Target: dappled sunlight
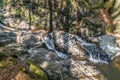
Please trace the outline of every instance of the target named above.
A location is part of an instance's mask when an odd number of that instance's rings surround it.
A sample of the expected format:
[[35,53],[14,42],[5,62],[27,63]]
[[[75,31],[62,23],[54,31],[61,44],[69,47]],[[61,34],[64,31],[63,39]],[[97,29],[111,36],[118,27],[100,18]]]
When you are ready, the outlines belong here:
[[119,33],[120,31],[119,27],[120,17],[120,0],[1,0],[0,5],[0,80],[40,80],[120,80],[120,57],[119,59],[120,53],[120,37]]

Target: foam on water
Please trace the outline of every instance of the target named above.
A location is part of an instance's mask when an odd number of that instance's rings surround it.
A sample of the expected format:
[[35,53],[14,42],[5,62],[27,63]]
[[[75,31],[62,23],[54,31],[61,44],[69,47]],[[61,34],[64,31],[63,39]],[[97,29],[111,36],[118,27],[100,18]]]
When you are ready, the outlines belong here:
[[58,51],[55,49],[54,44],[51,38],[50,40],[50,37],[43,37],[42,40],[46,45],[48,49],[53,50],[55,53],[56,51],[56,53],[60,58],[65,59],[69,58],[69,56],[68,55]]
[[[88,43],[83,40],[82,39],[81,37],[78,36],[76,36],[76,38],[79,41],[79,43],[89,53],[89,60],[95,63],[108,63],[109,60],[109,58],[107,57],[107,55],[103,55],[99,53],[100,52],[99,48],[95,44],[92,44],[92,43]],[[101,59],[101,57],[104,57]],[[97,49],[95,50],[95,49]],[[89,49],[90,48],[90,49]],[[106,57],[105,56],[106,56]],[[103,59],[103,60],[102,60]]]
[[[98,46],[97,48],[97,45],[90,43],[85,42],[87,41],[81,40],[83,39],[79,36],[75,36],[78,41],[80,46],[85,49],[89,56],[89,60],[95,63],[108,63],[109,59],[107,55],[104,55],[100,54],[100,50]],[[54,43],[52,39],[48,36],[44,36],[42,39],[42,41],[46,44],[47,48],[54,51],[60,58],[64,59],[69,58],[69,55],[58,51],[58,50],[55,49]]]

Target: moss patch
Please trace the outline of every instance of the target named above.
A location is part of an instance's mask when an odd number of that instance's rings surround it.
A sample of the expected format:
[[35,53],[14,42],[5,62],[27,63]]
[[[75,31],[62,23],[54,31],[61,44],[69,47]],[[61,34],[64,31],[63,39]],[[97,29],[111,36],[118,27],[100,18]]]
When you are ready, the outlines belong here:
[[19,56],[26,54],[24,51],[18,51],[18,50],[11,47],[0,47],[0,80],[12,80],[10,79],[19,80],[48,80],[48,78],[45,72],[41,69],[35,65],[31,63],[28,64],[27,61],[24,61],[24,62],[19,59]]
[[48,80],[48,77],[46,73],[41,69],[37,66],[32,63],[33,62],[29,62],[27,63],[31,66],[29,66],[30,70],[30,74],[31,72],[33,76],[37,78],[40,78],[42,80]]

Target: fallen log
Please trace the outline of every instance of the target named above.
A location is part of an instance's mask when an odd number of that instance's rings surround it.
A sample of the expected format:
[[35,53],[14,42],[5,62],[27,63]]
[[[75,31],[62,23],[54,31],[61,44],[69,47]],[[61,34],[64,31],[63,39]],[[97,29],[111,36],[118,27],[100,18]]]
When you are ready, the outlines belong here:
[[1,23],[0,24],[0,28],[7,30],[14,31],[16,29],[10,28]]

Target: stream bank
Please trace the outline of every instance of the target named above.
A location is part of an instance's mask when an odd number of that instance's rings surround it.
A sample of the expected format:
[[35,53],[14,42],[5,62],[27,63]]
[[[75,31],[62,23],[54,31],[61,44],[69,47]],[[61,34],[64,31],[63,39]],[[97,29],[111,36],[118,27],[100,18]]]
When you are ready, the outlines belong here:
[[[109,54],[110,53],[105,53],[103,54],[98,46],[98,45],[88,42],[87,42],[83,39],[75,35],[70,34],[66,32],[60,31],[54,31],[48,35],[46,31],[42,30],[34,32],[28,31],[8,32],[1,32],[1,40],[0,42],[3,43],[4,45],[1,45],[1,55],[0,53],[1,58],[1,69],[1,73],[0,75],[5,74],[6,74],[7,71],[9,74],[9,70],[3,70],[10,67],[10,70],[14,69],[22,71],[23,73],[25,72],[29,77],[29,80],[31,80],[30,78],[32,78],[34,80],[40,79],[43,80],[88,80],[106,80],[106,75],[103,75],[102,71],[96,66],[100,64],[107,65],[109,65],[108,61],[108,59],[112,60],[113,59],[117,56],[118,56],[119,52],[117,55],[117,50],[114,50],[113,53]],[[30,65],[33,64],[39,68],[40,72],[42,71],[43,74],[49,78],[42,79],[42,77],[37,77],[29,75],[32,74],[36,74],[36,72],[32,72],[30,69]],[[114,37],[108,35],[107,39],[108,39],[112,41],[110,45],[108,42],[108,45],[112,47],[113,46],[117,48],[119,51],[119,47],[118,46],[114,44]],[[11,69],[11,66],[17,65],[19,64],[22,65],[22,64],[26,66],[20,66],[21,68],[18,68],[14,67]],[[101,36],[100,40],[105,43],[106,40],[102,40],[105,38],[106,39],[105,35],[103,39]],[[7,75],[18,76],[13,74],[18,74],[15,72],[13,71],[14,72]],[[110,48],[104,45],[103,45],[105,48],[105,50],[108,50]],[[4,80],[5,78],[6,77],[0,76],[1,80]],[[6,60],[7,63],[6,62],[5,67],[2,63]],[[6,64],[11,64],[10,65],[10,66],[6,66]],[[12,38],[9,38],[11,39],[6,38],[7,36]],[[5,44],[7,41],[10,43]],[[103,62],[107,62],[108,64],[107,64]],[[3,41],[2,39],[3,37],[4,39]],[[20,73],[22,72],[18,73],[19,74],[22,74]],[[52,36],[51,37],[51,38],[48,37]],[[101,55],[103,56],[98,56]],[[94,61],[97,60],[99,61]],[[39,76],[42,74],[38,75]],[[92,52],[91,50],[92,48]],[[92,57],[92,61],[91,59]]]

